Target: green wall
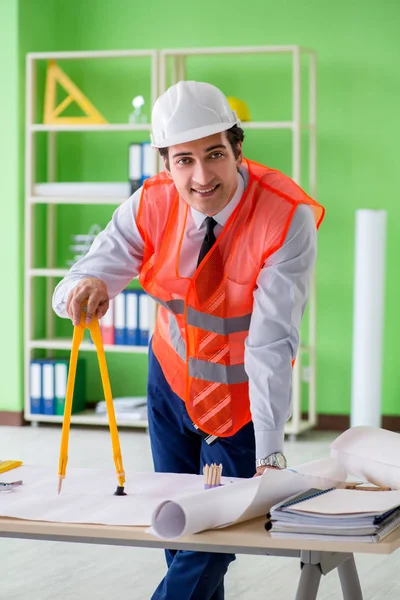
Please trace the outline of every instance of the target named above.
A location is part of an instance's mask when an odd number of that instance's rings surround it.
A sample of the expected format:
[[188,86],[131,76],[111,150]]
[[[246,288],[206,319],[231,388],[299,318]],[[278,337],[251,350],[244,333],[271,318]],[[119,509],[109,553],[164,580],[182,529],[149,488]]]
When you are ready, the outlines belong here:
[[[400,6],[397,0],[387,0],[380,6],[371,0],[325,2],[310,0],[306,3],[288,0],[277,3],[265,0],[218,2],[205,0],[201,3],[178,3],[149,0],[144,3],[116,0],[112,4],[101,0],[71,0],[67,3],[25,1],[18,4],[30,8],[31,16],[20,36],[20,51],[42,49],[94,49],[199,47],[204,46],[298,44],[316,49],[318,56],[318,200],[327,207],[327,216],[319,235],[318,285],[318,410],[322,413],[348,413],[350,404],[355,209],[360,208],[387,208],[389,217],[388,226],[383,407],[385,414],[400,414],[400,382],[397,365],[398,311],[397,257],[399,253],[397,230],[400,220],[400,206],[395,176],[398,160],[400,75],[398,67]],[[259,78],[261,59],[250,61],[244,56],[233,59],[197,59],[190,62],[189,76],[219,84],[224,92],[246,99],[255,119],[267,113],[271,119],[287,119],[290,106],[289,69],[282,56],[271,60],[267,77]],[[87,134],[65,143],[61,170],[64,180],[76,178],[121,180],[126,172],[125,151],[128,136],[107,138],[105,134]],[[127,112],[130,98],[140,92],[122,65],[99,65],[95,68],[71,66],[71,72],[98,108],[108,115]],[[245,154],[290,173],[288,154],[290,138],[286,132],[250,132],[245,143]],[[13,393],[7,401],[10,408],[21,405],[14,377],[10,377],[18,357],[3,381]],[[86,227],[88,217],[78,211],[74,217]],[[21,41],[29,23],[31,44]],[[19,125],[8,118],[10,137]],[[137,73],[142,82],[144,67],[138,67]],[[66,215],[60,236],[65,235]],[[16,329],[20,328],[20,321],[15,319]],[[0,34],[5,21],[0,19]]]
[[18,31],[18,0],[0,0],[0,67],[1,81],[0,106],[0,176],[2,231],[0,238],[1,273],[3,292],[0,296],[0,311],[3,320],[2,331],[2,342],[0,346],[0,379],[1,383],[0,402],[0,410],[11,410],[21,405],[22,389],[21,380],[22,350],[21,299],[21,284],[20,277],[23,254],[20,247],[22,239],[20,234],[21,212],[19,191],[22,182],[19,171],[19,116],[18,112],[19,98]]

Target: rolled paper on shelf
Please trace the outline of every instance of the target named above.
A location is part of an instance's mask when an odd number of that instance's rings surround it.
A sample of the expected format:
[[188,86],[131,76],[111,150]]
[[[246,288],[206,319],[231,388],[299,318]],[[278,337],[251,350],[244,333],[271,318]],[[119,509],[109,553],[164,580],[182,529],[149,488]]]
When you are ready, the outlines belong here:
[[352,369],[351,427],[362,425],[380,427],[381,423],[381,404],[384,304],[385,258],[386,234],[386,211],[380,210],[357,210],[356,215],[354,295],[353,346]]

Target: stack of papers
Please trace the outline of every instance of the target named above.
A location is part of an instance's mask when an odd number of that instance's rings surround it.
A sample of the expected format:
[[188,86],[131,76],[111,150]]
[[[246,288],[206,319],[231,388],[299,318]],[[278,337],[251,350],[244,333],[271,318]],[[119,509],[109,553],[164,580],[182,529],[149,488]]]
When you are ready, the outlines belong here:
[[[114,398],[113,403],[116,417],[123,417],[124,419],[141,420],[147,420],[147,397],[122,397],[120,398]],[[107,414],[106,401],[101,401],[96,404],[95,410],[96,414],[105,416]]]
[[291,497],[286,500],[275,505],[270,511],[272,524],[271,536],[279,538],[304,538],[317,540],[338,541],[373,542],[380,541],[400,525],[400,491],[369,491],[338,489],[323,490],[311,489],[306,492]]

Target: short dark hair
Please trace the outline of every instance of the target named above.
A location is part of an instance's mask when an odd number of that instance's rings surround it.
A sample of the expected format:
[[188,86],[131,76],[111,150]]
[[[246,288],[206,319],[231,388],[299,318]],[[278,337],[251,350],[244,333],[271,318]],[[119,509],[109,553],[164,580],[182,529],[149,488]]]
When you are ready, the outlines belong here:
[[[242,128],[237,125],[235,125],[226,131],[227,136],[236,160],[239,156],[238,145],[239,142],[243,142],[244,138],[244,132]],[[167,167],[169,170],[168,157],[168,147],[164,147],[158,149],[160,156],[167,160]]]

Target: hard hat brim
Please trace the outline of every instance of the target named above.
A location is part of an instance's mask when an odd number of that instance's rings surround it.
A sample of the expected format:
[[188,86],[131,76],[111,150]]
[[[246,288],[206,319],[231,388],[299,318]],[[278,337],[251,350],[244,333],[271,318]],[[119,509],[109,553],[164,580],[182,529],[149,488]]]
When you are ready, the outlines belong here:
[[237,118],[230,122],[223,122],[216,124],[204,126],[180,133],[173,136],[169,136],[162,140],[156,140],[152,134],[150,134],[152,148],[162,148],[176,145],[198,140],[227,130],[236,125],[240,126],[240,122]]

